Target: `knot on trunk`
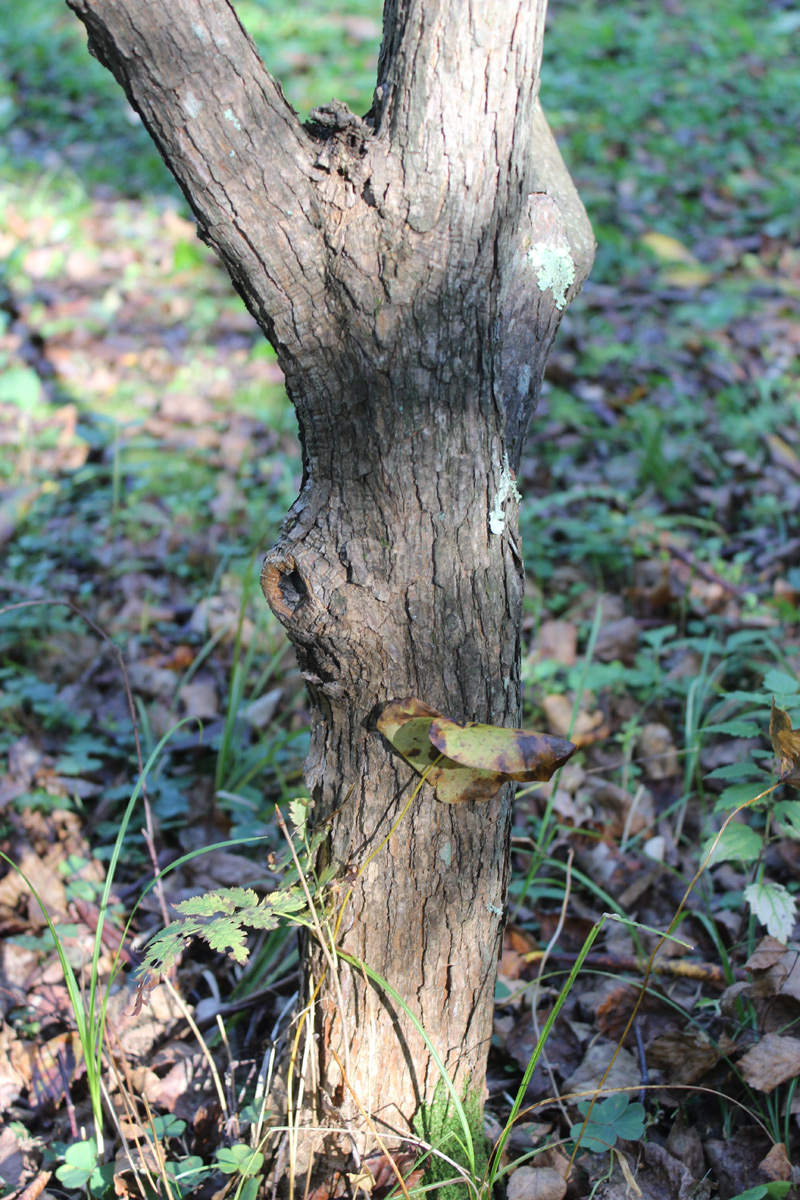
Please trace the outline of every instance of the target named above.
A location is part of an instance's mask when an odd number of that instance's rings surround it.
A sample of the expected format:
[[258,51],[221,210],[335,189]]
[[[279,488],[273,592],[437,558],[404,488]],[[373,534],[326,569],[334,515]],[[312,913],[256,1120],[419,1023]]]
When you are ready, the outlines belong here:
[[306,608],[319,607],[306,579],[298,568],[293,555],[282,556],[274,552],[265,558],[262,568],[261,577],[262,592],[275,615],[292,633],[303,604]]
[[339,698],[345,690],[338,678],[342,667],[325,633],[329,625],[326,609],[314,593],[308,578],[298,565],[293,555],[275,549],[264,559],[261,575],[262,591],[272,611],[285,628],[296,648],[303,678],[311,688],[316,688],[330,699]]

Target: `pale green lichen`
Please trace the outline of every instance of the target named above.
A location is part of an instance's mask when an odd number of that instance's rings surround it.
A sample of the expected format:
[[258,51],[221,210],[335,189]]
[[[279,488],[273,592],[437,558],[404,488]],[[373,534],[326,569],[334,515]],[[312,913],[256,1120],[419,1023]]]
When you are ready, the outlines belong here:
[[[462,1099],[462,1108],[472,1146],[472,1162],[465,1148],[465,1131],[449,1090],[441,1079],[435,1090],[432,1103],[419,1109],[412,1122],[414,1132],[427,1143],[467,1170],[478,1186],[485,1177],[488,1169],[488,1145],[484,1131],[481,1098],[478,1090],[469,1091],[469,1084],[465,1087]],[[470,1200],[471,1192],[467,1185],[451,1184],[440,1188],[435,1186],[453,1177],[455,1173],[451,1165],[435,1155],[431,1155],[425,1166],[424,1185],[433,1187],[436,1200]]]
[[191,90],[187,90],[183,102],[184,109],[191,118],[196,118],[202,110],[202,104]]
[[501,535],[505,530],[506,516],[504,507],[509,498],[519,502],[522,498],[516,486],[515,480],[510,468],[507,454],[505,453],[499,487],[494,502],[493,507],[489,515],[489,526],[492,534]]
[[227,108],[223,114],[225,119],[234,125],[237,130],[241,130],[241,125],[238,119],[231,109]]
[[528,252],[528,257],[536,272],[537,284],[542,292],[551,288],[556,308],[560,310],[565,307],[567,291],[575,279],[575,265],[568,245],[565,241],[556,246],[546,242],[536,242]]

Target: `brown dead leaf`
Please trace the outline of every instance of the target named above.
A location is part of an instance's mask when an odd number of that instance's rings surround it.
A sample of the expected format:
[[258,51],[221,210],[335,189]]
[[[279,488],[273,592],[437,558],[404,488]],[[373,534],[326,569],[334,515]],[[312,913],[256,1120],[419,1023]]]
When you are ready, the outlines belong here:
[[738,1128],[735,1135],[728,1140],[706,1139],[704,1145],[706,1159],[716,1178],[720,1195],[733,1196],[767,1181],[757,1168],[758,1163],[764,1156],[769,1146],[762,1127],[742,1125]]
[[[561,693],[554,693],[544,697],[542,704],[551,733],[557,736],[566,736],[570,729],[574,704],[570,697]],[[608,736],[610,731],[600,710],[589,711],[581,708],[578,712],[571,734],[571,739],[578,746],[583,746]]]
[[[615,1045],[609,1041],[596,1041],[591,1044],[578,1068],[563,1082],[563,1093],[593,1092],[599,1087],[616,1049]],[[604,1080],[602,1087],[611,1089],[617,1088],[638,1087],[641,1082],[641,1073],[639,1063],[632,1052],[623,1047],[619,1051],[608,1075]]]
[[771,1033],[766,1035],[750,1050],[743,1056],[738,1065],[745,1082],[763,1092],[770,1092],[781,1083],[800,1075],[800,1039],[780,1036]]
[[783,958],[787,952],[785,944],[768,935],[761,939],[745,964],[745,969],[753,971],[763,971],[773,966]]
[[662,780],[679,774],[679,767],[677,751],[670,731],[664,724],[652,722],[644,725],[640,728],[636,742],[636,757],[642,765],[645,776],[653,780]]
[[13,1129],[9,1126],[0,1131],[0,1176],[7,1189],[13,1190],[21,1186],[32,1173],[31,1164],[27,1162],[23,1147],[23,1142],[19,1140]]
[[[0,1113],[12,1106],[28,1086],[31,1078],[29,1057],[25,1053],[23,1045],[14,1030],[3,1022],[0,1026]],[[4,1174],[0,1169],[0,1175]]]
[[648,1048],[648,1061],[664,1072],[670,1083],[688,1085],[703,1077],[719,1062],[722,1056],[721,1050],[713,1046],[696,1033],[676,1030],[665,1034],[653,1041]]
[[792,1166],[788,1158],[785,1147],[781,1142],[773,1145],[763,1160],[758,1164],[761,1171],[771,1180],[786,1181],[792,1178]]
[[195,680],[183,686],[179,695],[185,717],[208,719],[215,717],[219,711],[219,701],[216,686],[209,678],[208,680]]
[[794,949],[787,948],[775,939],[768,936],[761,940],[744,967],[753,973],[752,996],[766,998],[781,996],[800,1001],[800,952]]
[[[645,1200],[708,1200],[711,1194],[711,1184],[701,1182],[703,1171],[696,1177],[685,1164],[671,1154],[668,1150],[654,1142],[647,1142],[642,1147],[643,1164],[637,1173],[637,1181],[641,1186]],[[629,1191],[625,1196],[625,1200],[631,1200],[631,1195]]]
[[567,1187],[566,1181],[554,1168],[521,1166],[510,1177],[507,1189],[508,1200],[562,1200],[566,1193]]
[[141,1188],[137,1177],[141,1174],[157,1179],[160,1173],[159,1159],[143,1130],[131,1129],[124,1145],[117,1152],[114,1165],[114,1193],[124,1200],[137,1200],[141,1195]]
[[45,910],[54,920],[67,914],[68,906],[64,881],[56,872],[56,868],[63,855],[63,850],[56,845],[46,856],[46,861],[31,849],[27,847],[19,857],[19,870],[9,872],[0,882],[0,904],[14,910],[22,897],[27,897],[28,919],[35,928],[41,928],[46,924],[40,901]]
[[767,434],[764,439],[768,446],[771,457],[776,466],[783,467],[796,477],[800,477],[800,460],[793,448],[785,439],[776,434]]
[[611,621],[601,626],[595,646],[595,655],[602,662],[611,662],[617,660],[631,662],[638,646],[640,633],[638,621],[632,617],[623,617],[618,620]]
[[687,1125],[683,1111],[679,1109],[676,1117],[666,1142],[666,1150],[675,1158],[685,1166],[693,1178],[701,1179],[705,1172],[705,1164],[701,1136],[695,1124]]
[[30,1104],[33,1109],[49,1104],[58,1105],[65,1096],[67,1086],[83,1075],[85,1068],[80,1042],[77,1033],[63,1033],[44,1042],[32,1043],[26,1046],[31,1062]]
[[600,1032],[605,1036],[611,1038],[619,1038],[623,1033],[638,998],[639,990],[631,985],[624,983],[616,984],[603,998],[595,1011],[595,1021]]
[[773,749],[780,762],[781,781],[795,787],[800,787],[800,730],[793,730],[791,720],[786,712],[777,706],[773,697],[772,702],[769,733]]
[[577,660],[577,639],[578,629],[574,622],[562,620],[546,620],[541,622],[537,632],[532,653],[530,657],[531,661],[552,660],[566,666],[573,666]]

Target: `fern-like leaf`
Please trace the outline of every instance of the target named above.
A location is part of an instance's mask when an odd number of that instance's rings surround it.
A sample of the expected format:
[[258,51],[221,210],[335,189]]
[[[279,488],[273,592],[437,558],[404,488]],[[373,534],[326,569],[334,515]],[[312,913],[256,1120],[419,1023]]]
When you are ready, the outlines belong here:
[[246,943],[246,929],[272,930],[285,920],[303,923],[302,912],[306,905],[304,894],[298,887],[283,888],[260,898],[253,889],[235,887],[221,889],[182,901],[175,906],[181,917],[152,938],[145,951],[143,962],[137,974],[138,979],[148,981],[151,976],[166,974],[195,937],[203,938],[213,950],[225,953],[240,964],[246,962],[249,952]]

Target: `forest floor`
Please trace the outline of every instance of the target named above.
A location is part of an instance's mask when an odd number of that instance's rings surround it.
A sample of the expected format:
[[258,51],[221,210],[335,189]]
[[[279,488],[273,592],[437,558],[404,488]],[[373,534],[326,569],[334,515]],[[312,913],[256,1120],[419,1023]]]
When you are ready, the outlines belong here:
[[[735,811],[778,780],[775,747],[793,771],[800,707],[800,296],[797,12],[787,3],[633,1],[623,13],[597,0],[553,2],[541,96],[595,228],[599,249],[593,275],[563,321],[520,474],[520,517],[528,582],[523,653],[525,725],[574,738],[581,748],[554,784],[521,788],[516,805],[513,873],[489,1079],[487,1132],[499,1137],[544,1023],[593,926],[608,918],[572,986],[524,1093],[525,1109],[505,1147],[504,1166],[527,1155],[536,1175],[508,1174],[509,1196],[556,1199],[592,1093],[603,1082],[569,1177],[569,1195],[669,1200],[796,1195],[800,1174],[800,798],[783,783],[760,803]],[[275,815],[301,793],[309,714],[295,659],[258,589],[258,567],[299,487],[296,428],[274,355],[196,233],[176,189],[115,85],[87,54],[79,23],[48,0],[0,1],[0,693],[0,851],[21,869],[0,874],[0,1193],[31,1200],[42,1194],[132,1195],[159,1194],[241,1194],[252,1200],[262,1181],[257,1145],[267,1049],[286,1037],[298,957],[291,927],[253,936],[245,964],[193,943],[167,987],[137,1013],[134,967],[176,903],[219,888],[260,885],[286,846]],[[375,0],[312,0],[295,16],[267,0],[236,6],[299,112],[335,97],[367,110],[380,31]],[[98,1006],[115,964],[125,964],[109,999],[107,1032],[95,1039],[102,1089],[81,1044],[81,998],[67,987],[59,949]],[[725,820],[735,812],[646,979],[646,964]],[[316,1189],[314,1200],[353,1194],[353,1165]],[[140,775],[140,756],[151,763],[123,842],[117,834]],[[395,1182],[374,1162],[372,1196],[387,1196]],[[132,711],[115,647],[120,647],[132,694]],[[147,885],[180,857],[157,891]]]

